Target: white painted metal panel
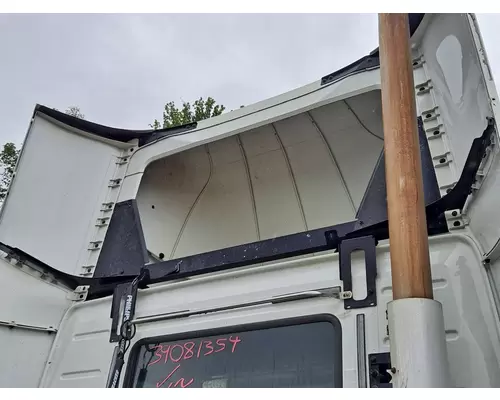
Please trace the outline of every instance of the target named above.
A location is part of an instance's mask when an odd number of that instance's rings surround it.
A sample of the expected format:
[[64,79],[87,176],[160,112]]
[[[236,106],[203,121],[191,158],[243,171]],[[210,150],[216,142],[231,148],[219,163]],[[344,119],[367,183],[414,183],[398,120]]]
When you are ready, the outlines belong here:
[[63,314],[69,306],[71,302],[66,299],[67,293],[65,290],[50,283],[43,281],[29,274],[25,270],[10,264],[0,257],[0,321],[15,321],[20,324],[57,328]]
[[[475,243],[466,236],[449,234],[430,238],[430,250],[435,298],[443,304],[448,354],[453,384],[459,387],[500,387],[500,348],[498,319],[492,307],[491,294]],[[138,297],[136,317],[141,318],[153,315],[186,310],[204,309],[265,299],[278,295],[339,285],[338,254],[330,253],[296,260],[273,263],[264,266],[240,269],[232,272],[212,274],[184,281],[165,284],[141,291]],[[387,243],[380,243],[377,249],[378,275],[377,280],[378,307],[345,311],[341,301],[333,299],[311,299],[272,305],[270,304],[178,319],[138,324],[135,341],[144,337],[183,332],[325,312],[335,314],[340,321],[343,329],[344,387],[357,386],[356,372],[357,368],[355,332],[356,313],[366,314],[367,353],[389,351],[386,313],[387,303],[392,300],[389,251]],[[42,383],[43,387],[104,387],[114,347],[108,341],[111,321],[109,317],[110,298],[80,304],[72,308],[63,323]],[[360,258],[354,258],[354,270],[358,270]]]
[[[428,81],[430,90],[428,95],[420,88],[416,89],[419,112],[425,120],[427,115],[433,115],[428,122],[423,124],[426,129],[441,123],[444,134],[434,137],[430,131],[429,147],[436,167],[437,179],[443,195],[449,187],[453,186],[459,178],[473,140],[481,135],[487,124],[486,118],[495,116],[493,107],[497,102],[496,91],[492,76],[488,73],[489,67],[478,29],[474,22],[474,17],[466,14],[438,14],[426,16],[415,51],[423,56],[423,67],[416,70],[416,85]],[[497,205],[496,199],[500,189],[498,181],[499,166],[498,155],[495,160],[491,162],[492,167],[489,171],[481,169],[481,174],[487,175],[479,192],[473,192],[472,199],[465,212],[470,223],[470,228],[480,245],[484,255],[490,253],[500,240],[500,217],[496,209]],[[498,154],[498,144],[492,154]],[[440,166],[440,160],[446,161]]]
[[[47,363],[50,351],[55,337],[55,333],[49,333],[46,329],[56,330],[71,302],[66,299],[66,291],[47,282],[41,280],[29,274],[25,267],[11,265],[2,258],[0,262],[0,341],[1,345],[0,370],[0,387],[37,387]],[[6,323],[26,326],[26,328],[13,327],[5,326]]]
[[0,388],[35,388],[39,386],[41,377],[46,365],[49,353],[52,345],[54,341],[55,335],[41,332],[17,329],[10,330],[10,328],[0,327],[0,339],[2,355],[0,362]]
[[23,147],[22,154],[7,198],[2,211],[0,226],[0,241],[12,247],[17,247],[53,267],[68,273],[77,274],[81,272],[79,262],[84,259],[90,242],[101,205],[105,201],[108,190],[108,184],[116,168],[116,157],[120,155],[120,150],[112,145],[83,136],[51,122],[37,115],[33,121]]
[[362,110],[380,109],[380,91],[360,96],[351,105],[351,97],[345,101],[336,102],[330,107],[322,107],[311,111],[312,116],[323,133],[336,159],[354,203],[357,208],[360,204],[383,146],[383,136],[381,132],[381,114],[377,113],[368,119],[363,120],[356,114]]

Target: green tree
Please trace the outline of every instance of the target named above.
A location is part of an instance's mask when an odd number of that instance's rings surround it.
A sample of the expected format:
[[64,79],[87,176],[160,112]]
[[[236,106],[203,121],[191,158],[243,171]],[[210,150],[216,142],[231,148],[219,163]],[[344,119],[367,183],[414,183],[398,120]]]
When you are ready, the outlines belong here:
[[181,109],[177,108],[173,102],[167,103],[164,108],[162,122],[156,120],[149,126],[155,129],[169,128],[202,120],[220,115],[224,112],[225,108],[223,105],[216,105],[216,102],[213,98],[209,97],[204,101],[201,97],[195,101],[192,106],[189,102],[183,102]]
[[[0,180],[0,204],[4,200],[9,186],[13,176],[15,167],[21,149],[17,149],[14,143],[9,142],[4,145],[3,149],[0,153],[0,167],[1,171]],[[67,108],[65,112],[66,114],[74,116],[78,118],[84,119],[86,117],[81,112],[79,107],[72,106]]]
[[3,149],[0,153],[0,167],[2,171],[0,179],[0,201],[3,201],[6,195],[10,182],[12,178],[20,150],[16,148],[16,144],[9,142],[3,145]]
[[85,115],[81,113],[80,108],[76,106],[72,106],[68,108],[67,109],[65,112],[67,114],[81,119],[85,119]]

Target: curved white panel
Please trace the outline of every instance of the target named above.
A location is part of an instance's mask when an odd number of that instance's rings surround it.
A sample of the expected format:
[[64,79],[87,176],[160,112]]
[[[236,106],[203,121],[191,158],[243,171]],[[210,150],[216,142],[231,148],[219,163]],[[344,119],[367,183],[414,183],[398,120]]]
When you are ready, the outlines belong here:
[[349,195],[343,183],[338,167],[321,134],[316,128],[307,114],[303,114],[276,123],[275,127],[283,144],[293,173],[305,218],[308,230],[353,220],[355,216],[355,210]]
[[138,193],[137,200],[148,249],[157,255],[163,253],[165,258],[169,258],[175,247],[190,212],[198,197],[209,180],[211,167],[208,155],[203,146],[159,160],[148,166],[141,183],[141,189]]
[[463,91],[463,71],[462,66],[463,58],[461,45],[457,38],[453,35],[447,35],[439,45],[436,51],[436,59],[442,71],[444,78],[452,99],[455,103],[459,103],[462,99]]
[[243,159],[236,137],[232,137],[208,145],[212,166],[212,175],[206,188],[195,205],[173,256],[175,258],[183,256],[241,244],[258,240],[255,225],[247,176]]
[[311,111],[312,116],[325,136],[328,143],[339,165],[347,185],[348,189],[356,207],[359,206],[378,158],[383,147],[381,123],[380,115],[372,110],[377,110],[380,105],[380,92],[376,91],[377,95],[367,96],[363,95],[330,105]]
[[356,213],[383,146],[381,122],[380,91],[374,91],[335,103],[171,156],[153,163],[146,169],[137,198],[148,249],[157,255],[162,253],[165,259],[176,258],[355,220]]
[[121,153],[120,143],[111,144],[56,123],[36,113],[26,138],[18,164],[16,174],[9,189],[9,193],[2,210],[0,229],[0,241],[8,245],[21,249],[32,256],[63,272],[77,275],[88,260],[88,243],[95,238],[95,223],[100,214],[101,205],[110,198],[108,186],[117,169],[117,160]]

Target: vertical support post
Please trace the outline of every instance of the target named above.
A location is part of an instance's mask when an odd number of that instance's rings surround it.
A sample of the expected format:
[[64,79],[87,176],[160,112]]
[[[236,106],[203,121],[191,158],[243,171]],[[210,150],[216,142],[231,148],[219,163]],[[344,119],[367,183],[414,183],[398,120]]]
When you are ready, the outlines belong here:
[[393,298],[388,306],[389,328],[394,387],[446,387],[450,385],[442,308],[441,304],[433,299],[432,284],[419,145],[412,62],[410,47],[408,14],[379,14],[379,32],[385,161]]
[[387,196],[393,291],[393,299],[408,298],[433,298],[428,243],[419,143],[412,62],[410,51],[408,18],[407,14],[380,14],[379,19],[382,96]]

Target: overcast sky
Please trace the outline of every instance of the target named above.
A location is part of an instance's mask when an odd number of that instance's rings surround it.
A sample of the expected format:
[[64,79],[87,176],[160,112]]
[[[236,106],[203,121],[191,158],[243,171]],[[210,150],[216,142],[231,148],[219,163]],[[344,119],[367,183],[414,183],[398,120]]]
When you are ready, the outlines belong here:
[[[231,110],[309,83],[365,55],[378,46],[377,14],[267,15],[56,15],[0,15],[0,146],[8,140],[20,144],[24,137],[34,106],[38,103],[63,110],[69,106],[78,105],[88,120],[115,127],[144,130],[156,118],[161,118],[163,106],[167,101],[192,101],[201,96],[211,96]],[[497,82],[500,77],[500,47],[496,45],[500,30],[500,14],[478,16],[487,51]]]

